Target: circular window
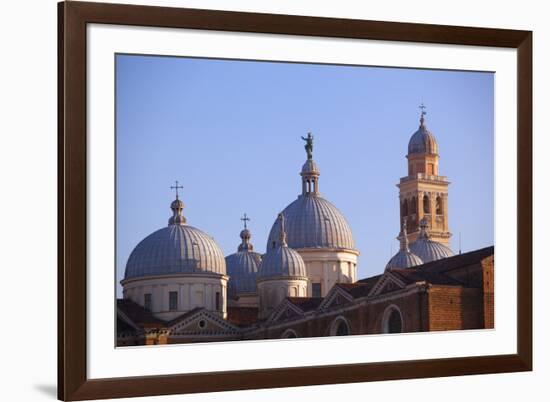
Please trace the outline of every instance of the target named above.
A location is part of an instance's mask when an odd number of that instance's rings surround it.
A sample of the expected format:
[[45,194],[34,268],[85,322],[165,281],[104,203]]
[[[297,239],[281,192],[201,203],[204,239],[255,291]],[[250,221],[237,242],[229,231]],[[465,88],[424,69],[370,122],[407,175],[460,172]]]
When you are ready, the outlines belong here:
[[201,319],[198,324],[199,328],[203,329],[206,328],[207,324],[205,320],[203,319]]

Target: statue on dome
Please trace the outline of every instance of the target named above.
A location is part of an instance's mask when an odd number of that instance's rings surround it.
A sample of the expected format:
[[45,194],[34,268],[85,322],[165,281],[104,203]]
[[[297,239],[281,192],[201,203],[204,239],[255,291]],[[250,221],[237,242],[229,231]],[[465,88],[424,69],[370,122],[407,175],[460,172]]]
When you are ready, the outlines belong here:
[[309,131],[307,137],[300,136],[302,137],[300,138],[306,142],[305,147],[304,145],[307,154],[307,158],[310,159],[312,159],[313,144],[313,140],[314,138]]

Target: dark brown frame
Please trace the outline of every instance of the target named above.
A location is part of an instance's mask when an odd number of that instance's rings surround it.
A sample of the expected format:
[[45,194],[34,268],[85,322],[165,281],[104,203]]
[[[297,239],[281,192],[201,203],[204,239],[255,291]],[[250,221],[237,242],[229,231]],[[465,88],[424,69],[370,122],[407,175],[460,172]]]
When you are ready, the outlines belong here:
[[[62,400],[76,400],[266,388],[475,374],[526,371],[532,370],[532,32],[525,31],[387,22],[219,11],[95,3],[72,2],[58,3],[58,262],[58,398]],[[500,47],[517,49],[518,175],[518,238],[517,297],[518,303],[517,354],[473,357],[307,367],[120,378],[88,379],[86,372],[86,163],[86,27],[87,23],[95,23],[281,34]]]

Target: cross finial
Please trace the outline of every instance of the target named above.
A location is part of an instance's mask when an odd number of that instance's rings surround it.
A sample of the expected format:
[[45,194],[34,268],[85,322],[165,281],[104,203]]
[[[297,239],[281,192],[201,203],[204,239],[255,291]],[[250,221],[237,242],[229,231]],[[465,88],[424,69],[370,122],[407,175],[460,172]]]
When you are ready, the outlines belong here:
[[421,110],[422,115],[425,115],[426,114],[425,109],[427,108],[424,104],[422,100],[420,107],[419,105],[419,107]]
[[179,196],[178,189],[183,189],[183,186],[180,186],[178,181],[176,179],[175,184],[175,186],[172,186],[169,188],[174,189],[175,189],[176,193],[176,199],[179,199]]
[[247,215],[245,212],[242,218],[240,218],[244,223],[244,228],[247,229],[247,221],[250,221],[251,220]]
[[426,107],[422,101],[420,106],[418,107],[421,109],[421,113],[420,122],[421,126],[423,126],[425,121],[424,117],[426,114],[426,110],[425,112]]

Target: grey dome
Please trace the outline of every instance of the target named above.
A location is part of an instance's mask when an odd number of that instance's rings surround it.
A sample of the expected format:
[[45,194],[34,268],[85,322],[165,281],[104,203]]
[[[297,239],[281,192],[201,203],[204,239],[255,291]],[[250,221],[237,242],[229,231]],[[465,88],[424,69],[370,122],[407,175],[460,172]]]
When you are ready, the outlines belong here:
[[299,253],[287,246],[280,246],[270,249],[262,258],[258,273],[258,278],[277,277],[306,277],[306,268],[303,260]]
[[410,250],[416,255],[425,263],[453,256],[454,254],[452,250],[448,247],[441,243],[432,240],[428,238],[419,238],[410,245]]
[[[316,194],[311,194],[301,195],[293,202],[284,209],[282,213],[285,217],[285,221],[288,246],[295,249],[304,248],[325,248],[354,249],[355,246],[351,230],[346,220],[342,214],[333,204]],[[275,223],[272,227],[268,239],[267,250],[272,249],[279,239],[279,226]]]
[[155,232],[148,236],[137,245],[131,253],[126,266],[125,279],[137,277],[187,273],[203,273],[226,274],[226,266],[222,251],[212,238],[200,230],[189,225],[171,225]]
[[389,261],[384,269],[403,268],[410,268],[419,265],[423,264],[423,260],[419,257],[410,251],[399,250]]
[[233,297],[242,293],[254,293],[257,291],[256,282],[259,266],[262,259],[259,253],[248,251],[240,251],[226,257],[227,274],[229,275],[228,290],[228,295]]
[[245,218],[241,218],[245,221],[245,228],[239,233],[242,241],[238,248],[237,252],[226,257],[226,262],[227,272],[229,276],[228,287],[228,295],[234,297],[242,293],[255,293],[257,290],[256,282],[258,270],[261,260],[261,254],[253,252],[253,246],[250,242],[251,237],[251,233],[246,226],[246,220],[248,220],[245,213]]
[[438,154],[438,149],[437,142],[434,135],[427,129],[424,123],[424,113],[423,113],[420,121],[421,123],[418,129],[411,137],[408,146],[408,153],[411,154]]
[[270,249],[263,255],[258,274],[259,279],[283,277],[307,277],[306,270],[304,261],[298,252],[288,247],[287,243],[286,228],[286,217],[280,212],[276,225],[278,229],[279,236],[275,246]]
[[197,228],[185,224],[185,219],[182,214],[183,202],[176,200],[171,205],[173,215],[170,219],[167,227],[158,230],[143,239],[133,250],[127,262],[124,279],[151,276],[175,274],[208,273],[222,275],[226,275],[226,265],[222,251],[211,237]]
[[390,259],[385,268],[387,270],[395,268],[410,268],[419,265],[423,264],[423,260],[416,255],[410,251],[409,246],[407,234],[406,222],[406,218],[404,218],[402,224],[401,230],[399,234],[398,239],[400,242],[400,248],[398,252]]
[[450,248],[441,243],[430,239],[428,229],[428,224],[426,218],[420,220],[420,232],[417,239],[410,246],[410,250],[419,257],[425,263],[453,256],[454,254]]

